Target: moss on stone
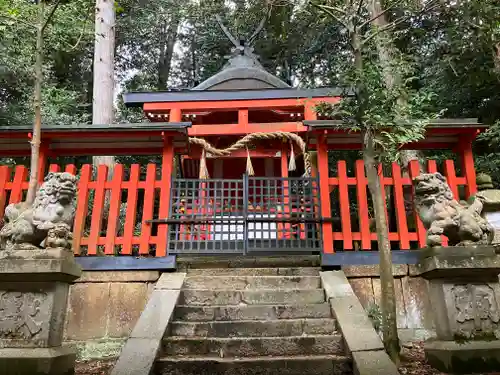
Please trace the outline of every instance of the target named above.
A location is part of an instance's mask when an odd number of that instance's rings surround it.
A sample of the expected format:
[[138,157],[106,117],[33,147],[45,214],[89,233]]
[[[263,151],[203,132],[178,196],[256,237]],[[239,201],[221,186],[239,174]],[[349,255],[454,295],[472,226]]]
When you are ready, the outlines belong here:
[[108,339],[106,340],[91,341],[81,342],[76,342],[77,354],[77,359],[82,361],[118,357],[123,346],[126,340],[124,339]]
[[498,339],[493,332],[477,332],[472,335],[472,337],[457,333],[454,334],[454,341],[459,344],[462,344],[473,341],[493,341],[498,340]]

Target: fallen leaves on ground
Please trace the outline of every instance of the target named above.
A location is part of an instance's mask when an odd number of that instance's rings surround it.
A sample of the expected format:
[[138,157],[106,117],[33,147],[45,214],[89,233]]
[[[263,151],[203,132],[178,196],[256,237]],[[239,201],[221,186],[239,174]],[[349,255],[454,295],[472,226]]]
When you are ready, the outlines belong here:
[[115,359],[111,359],[107,360],[96,360],[81,362],[77,362],[75,368],[75,375],[109,375],[113,366],[115,362]]
[[399,369],[400,375],[443,375],[445,374],[434,369],[426,363],[424,351],[422,342],[417,342],[419,343],[415,343],[404,345],[401,354],[401,363]]
[[[448,375],[433,368],[426,362],[425,357],[423,346],[423,342],[417,342],[409,344],[403,345],[403,349],[401,355],[401,364],[399,368],[400,375]],[[500,375],[499,371],[494,373],[484,374],[474,374],[477,375]]]

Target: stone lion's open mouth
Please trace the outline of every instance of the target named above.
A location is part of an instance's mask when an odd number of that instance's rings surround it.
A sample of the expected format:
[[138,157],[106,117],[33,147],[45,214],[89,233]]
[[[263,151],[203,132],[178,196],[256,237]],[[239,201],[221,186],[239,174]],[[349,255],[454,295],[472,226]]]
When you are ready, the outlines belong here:
[[420,182],[420,183],[416,185],[415,190],[418,193],[431,193],[437,191],[438,191],[438,189],[435,185],[426,183],[424,182]]
[[71,195],[75,194],[75,190],[74,187],[70,186],[61,186],[59,191],[61,195]]

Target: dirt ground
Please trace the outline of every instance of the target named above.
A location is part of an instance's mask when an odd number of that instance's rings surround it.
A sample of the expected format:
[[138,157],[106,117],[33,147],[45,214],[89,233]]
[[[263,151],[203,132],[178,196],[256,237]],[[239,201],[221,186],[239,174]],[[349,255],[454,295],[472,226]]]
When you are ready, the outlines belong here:
[[399,368],[400,375],[443,375],[445,374],[434,369],[426,363],[422,343],[414,343],[412,344],[404,345],[401,354],[401,364]]
[[[399,371],[401,375],[445,375],[445,373],[440,372],[434,369],[426,363],[425,359],[425,355],[423,349],[423,343],[412,343],[404,346],[401,354],[401,365]],[[474,374],[477,375],[500,375],[500,372],[494,372],[496,373],[482,374]]]
[[[446,375],[434,369],[426,363],[422,343],[414,343],[403,347],[401,359],[401,365],[399,369],[401,375]],[[101,360],[103,361],[78,362],[76,366],[76,371],[75,375],[109,375],[116,360]],[[500,371],[496,373],[484,374],[475,374],[478,375],[500,375]]]
[[107,375],[111,373],[111,370],[115,362],[114,358],[113,360],[90,361],[88,362],[77,362],[75,369],[75,375]]

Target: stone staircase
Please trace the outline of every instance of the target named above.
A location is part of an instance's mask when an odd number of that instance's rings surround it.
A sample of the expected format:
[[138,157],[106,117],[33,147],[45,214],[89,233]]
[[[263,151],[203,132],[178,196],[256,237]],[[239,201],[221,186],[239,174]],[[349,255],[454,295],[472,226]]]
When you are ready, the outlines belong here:
[[336,323],[322,287],[318,268],[302,267],[298,268],[236,268],[214,269],[189,269],[171,322],[155,366],[155,374],[172,375],[209,374],[213,375],[258,374],[325,374],[346,375],[352,373],[351,358],[346,353],[343,337],[336,329]]

